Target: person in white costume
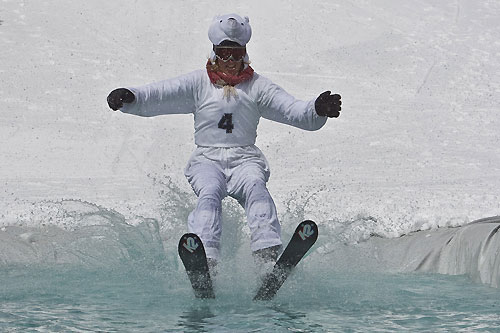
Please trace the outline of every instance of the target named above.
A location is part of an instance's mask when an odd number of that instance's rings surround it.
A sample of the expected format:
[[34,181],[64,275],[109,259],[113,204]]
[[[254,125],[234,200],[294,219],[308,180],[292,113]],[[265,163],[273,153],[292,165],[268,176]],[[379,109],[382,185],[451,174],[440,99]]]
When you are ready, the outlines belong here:
[[328,117],[339,117],[341,108],[340,95],[326,91],[312,101],[299,101],[268,79],[254,72],[250,66],[246,46],[252,36],[248,17],[243,18],[235,14],[216,16],[209,29],[208,36],[213,45],[213,50],[205,69],[196,71],[177,77],[139,87],[119,88],[112,91],[107,98],[111,110],[147,117],[170,114],[194,114],[195,140],[196,148],[187,164],[185,175],[199,199],[196,207],[188,219],[188,231],[197,234],[203,241],[210,266],[214,266],[219,258],[221,231],[221,201],[228,195],[236,199],[244,207],[251,232],[251,248],[257,261],[274,262],[277,258],[281,245],[281,233],[275,205],[266,187],[270,174],[268,163],[263,154],[255,145],[258,124],[261,117],[311,131],[320,129],[326,122]]

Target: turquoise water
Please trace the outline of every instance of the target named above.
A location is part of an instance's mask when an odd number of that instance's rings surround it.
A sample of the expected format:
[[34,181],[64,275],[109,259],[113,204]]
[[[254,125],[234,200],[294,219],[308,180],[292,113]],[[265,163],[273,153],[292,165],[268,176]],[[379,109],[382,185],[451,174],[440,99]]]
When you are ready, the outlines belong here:
[[[424,274],[389,273],[375,260],[363,253],[345,251],[345,233],[323,227],[316,245],[286,282],[274,300],[269,302],[252,302],[257,286],[248,238],[242,230],[244,219],[237,210],[225,209],[234,215],[225,218],[238,223],[227,223],[223,239],[224,247],[216,283],[217,298],[213,300],[199,300],[194,297],[189,281],[177,255],[177,240],[185,230],[184,215],[176,220],[171,215],[162,235],[160,225],[153,219],[142,219],[132,226],[118,213],[93,204],[76,201],[62,201],[44,207],[33,215],[40,219],[67,223],[72,230],[50,227],[4,227],[0,244],[0,332],[399,332],[403,331],[422,332],[500,332],[500,290],[477,284],[464,277]],[[284,229],[284,240],[288,240],[296,224],[291,222]]]
[[436,275],[333,272],[324,267],[312,272],[299,268],[272,302],[252,302],[256,282],[244,269],[238,269],[232,273],[230,267],[222,268],[217,284],[217,300],[199,300],[194,298],[185,274],[180,268],[165,263],[164,267],[143,267],[132,265],[94,269],[72,266],[35,267],[31,266],[5,266],[0,269],[0,332],[84,332],[93,331],[116,332],[345,332],[426,331],[430,332],[463,331],[500,331],[500,294],[499,290],[471,283],[467,278]]

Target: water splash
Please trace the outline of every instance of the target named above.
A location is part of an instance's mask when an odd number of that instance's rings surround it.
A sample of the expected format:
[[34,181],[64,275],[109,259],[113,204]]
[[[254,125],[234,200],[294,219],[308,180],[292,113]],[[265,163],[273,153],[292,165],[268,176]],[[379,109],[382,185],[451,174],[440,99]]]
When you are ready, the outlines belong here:
[[64,200],[55,202],[47,201],[32,203],[29,214],[20,215],[15,224],[2,227],[0,247],[0,262],[7,264],[79,264],[98,267],[127,262],[138,262],[152,264],[156,264],[163,261],[165,256],[157,222],[153,219],[136,217],[133,221],[127,220],[119,213],[88,202],[76,200]]

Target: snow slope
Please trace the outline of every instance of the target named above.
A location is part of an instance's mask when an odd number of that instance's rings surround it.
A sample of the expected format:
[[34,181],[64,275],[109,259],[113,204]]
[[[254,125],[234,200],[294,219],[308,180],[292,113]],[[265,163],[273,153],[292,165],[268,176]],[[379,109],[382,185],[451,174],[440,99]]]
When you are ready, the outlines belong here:
[[[0,10],[0,225],[6,233],[11,227],[40,228],[43,224],[71,231],[83,220],[68,218],[73,210],[65,207],[74,200],[111,209],[130,223],[140,225],[135,215],[156,219],[165,245],[185,229],[185,219],[196,199],[181,172],[194,146],[191,116],[169,116],[146,119],[113,112],[106,105],[106,95],[115,87],[144,84],[204,67],[211,46],[206,33],[212,16],[233,11],[250,17],[254,33],[248,47],[253,68],[301,99],[309,99],[328,89],[343,95],[343,113],[318,132],[307,132],[262,120],[257,143],[271,163],[272,173],[269,185],[286,230],[303,217],[315,219],[324,233],[343,243],[356,244],[374,234],[391,238],[419,230],[462,225],[483,217],[500,215],[500,119],[498,107],[500,100],[500,3],[496,1],[449,0],[435,1],[348,0],[342,1],[259,1],[234,3],[226,1],[94,1],[79,2],[2,0]],[[231,201],[225,202],[228,218],[240,221],[236,227],[226,223],[226,229],[244,229],[241,210]]]

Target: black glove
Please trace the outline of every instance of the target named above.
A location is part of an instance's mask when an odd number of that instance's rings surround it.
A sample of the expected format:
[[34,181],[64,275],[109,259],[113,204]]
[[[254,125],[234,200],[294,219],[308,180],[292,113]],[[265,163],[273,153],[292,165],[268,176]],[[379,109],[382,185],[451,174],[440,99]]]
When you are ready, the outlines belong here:
[[123,107],[123,103],[130,103],[134,102],[135,98],[134,94],[129,90],[124,88],[119,88],[114,90],[108,95],[107,100],[109,107],[115,111]]
[[335,118],[339,117],[341,109],[341,97],[339,94],[335,94],[331,95],[331,91],[325,91],[316,99],[315,103],[315,107],[316,111],[319,116],[335,117]]

